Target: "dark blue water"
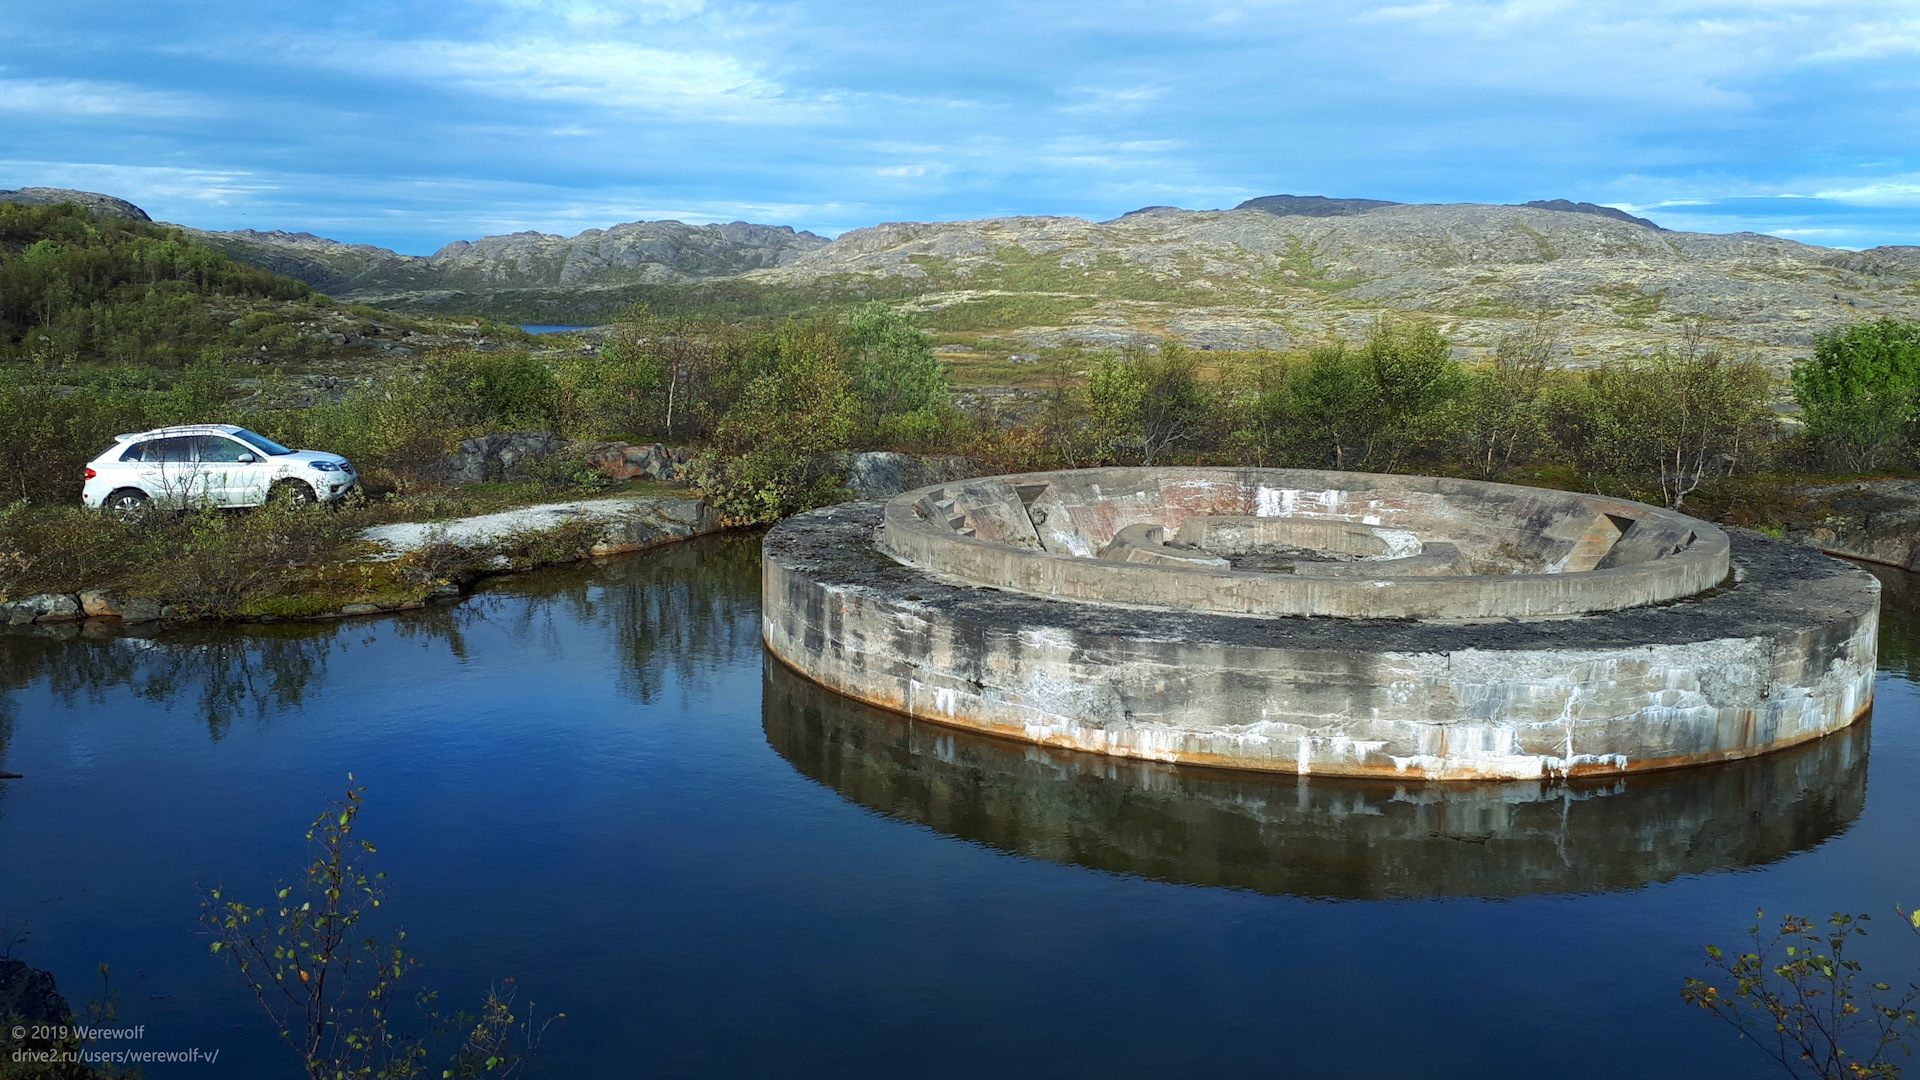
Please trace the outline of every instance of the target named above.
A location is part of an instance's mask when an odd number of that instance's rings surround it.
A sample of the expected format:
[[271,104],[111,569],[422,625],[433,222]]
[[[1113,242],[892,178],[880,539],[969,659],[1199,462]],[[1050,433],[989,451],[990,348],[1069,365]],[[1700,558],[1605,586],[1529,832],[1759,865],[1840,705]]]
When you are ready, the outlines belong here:
[[1590,787],[1430,787],[1256,779],[1087,759],[967,737],[838,702],[763,660],[757,634],[757,543],[715,538],[669,551],[507,581],[458,608],[325,626],[177,633],[152,641],[0,637],[0,766],[26,777],[0,783],[0,924],[32,932],[20,954],[84,1001],[99,962],[114,966],[123,1022],[147,1025],[141,1049],[220,1049],[218,1065],[149,1066],[148,1076],[295,1077],[299,1071],[196,929],[199,888],[217,882],[258,897],[301,864],[305,825],[353,771],[368,790],[362,827],[391,876],[390,920],[403,924],[443,1002],[472,1004],[492,979],[511,975],[540,1008],[569,1014],[549,1035],[538,1076],[1035,1076],[1750,1077],[1769,1063],[1676,994],[1706,941],[1732,942],[1756,909],[1881,913],[1868,964],[1911,974],[1920,952],[1894,925],[1892,906],[1920,904],[1920,750],[1912,617],[1896,596],[1887,616],[1876,717],[1851,733],[1765,760]]
[[537,335],[585,330],[595,328],[589,325],[534,324],[536,325],[521,325],[519,328],[528,333]]

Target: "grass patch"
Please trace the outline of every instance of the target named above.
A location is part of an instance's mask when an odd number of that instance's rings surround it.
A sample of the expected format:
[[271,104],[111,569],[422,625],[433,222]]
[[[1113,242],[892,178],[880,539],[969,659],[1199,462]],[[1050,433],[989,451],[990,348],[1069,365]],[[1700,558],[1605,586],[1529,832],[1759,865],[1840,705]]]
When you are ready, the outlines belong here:
[[1265,272],[1260,279],[1262,285],[1271,289],[1303,289],[1323,293],[1339,293],[1363,283],[1363,278],[1329,278],[1324,268],[1316,262],[1322,257],[1317,240],[1303,241],[1297,237],[1289,237],[1287,251],[1276,257],[1274,267]]
[[1643,293],[1636,286],[1622,284],[1597,287],[1592,292],[1607,302],[1607,306],[1618,316],[1635,321],[1643,321],[1659,313],[1663,306],[1666,290],[1662,289],[1651,294]]
[[937,331],[975,331],[1065,325],[1075,316],[1091,309],[1095,302],[1091,297],[1038,294],[992,295],[991,296],[949,304],[940,308],[912,313],[913,321],[923,329]]
[[1558,254],[1546,237],[1530,227],[1523,224],[1519,226],[1520,230],[1533,240],[1537,249],[1539,261],[1544,262],[1554,261],[1558,258]]

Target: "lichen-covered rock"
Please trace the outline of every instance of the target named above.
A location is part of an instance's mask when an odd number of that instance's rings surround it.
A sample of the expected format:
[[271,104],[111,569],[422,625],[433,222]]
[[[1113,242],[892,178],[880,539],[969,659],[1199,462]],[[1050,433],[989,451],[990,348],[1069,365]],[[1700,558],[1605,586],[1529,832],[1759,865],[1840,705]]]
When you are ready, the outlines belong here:
[[846,487],[859,499],[889,498],[918,487],[982,475],[982,467],[971,459],[957,456],[918,456],[892,452],[865,452],[836,455],[835,468],[844,474]]
[[121,602],[119,610],[120,617],[124,623],[135,624],[156,621],[168,615],[167,608],[155,600],[143,598],[133,598]]
[[588,444],[574,444],[573,451],[582,454],[589,463],[609,478],[618,481],[641,479],[676,481],[686,479],[688,462],[693,458],[694,450],[684,447],[669,447],[659,443],[639,445],[616,441],[605,441]]
[[459,442],[457,451],[445,458],[445,469],[450,479],[458,483],[477,483],[511,478],[523,474],[529,465],[566,452],[571,444],[568,440],[553,432],[522,431],[484,435]]
[[77,620],[85,617],[78,597],[71,594],[48,593],[35,595],[7,604],[0,605],[0,621],[17,626],[32,623],[51,623]]

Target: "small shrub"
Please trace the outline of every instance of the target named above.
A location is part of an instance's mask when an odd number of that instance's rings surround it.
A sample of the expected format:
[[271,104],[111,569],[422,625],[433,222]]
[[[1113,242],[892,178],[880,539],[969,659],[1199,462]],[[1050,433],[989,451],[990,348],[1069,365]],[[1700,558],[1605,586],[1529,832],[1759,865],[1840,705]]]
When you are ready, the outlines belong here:
[[[1763,911],[1748,930],[1751,950],[1729,955],[1713,944],[1706,947],[1706,965],[1719,974],[1712,980],[1686,978],[1681,997],[1727,1023],[1777,1063],[1788,1075],[1823,1080],[1897,1079],[1902,1071],[1897,1061],[1911,1056],[1911,1043],[1919,1020],[1920,988],[1909,981],[1904,990],[1863,978],[1863,965],[1848,955],[1848,949],[1867,933],[1868,916],[1836,913],[1822,926],[1807,917],[1788,915],[1771,934],[1762,930]],[[1902,915],[1920,933],[1920,913]]]

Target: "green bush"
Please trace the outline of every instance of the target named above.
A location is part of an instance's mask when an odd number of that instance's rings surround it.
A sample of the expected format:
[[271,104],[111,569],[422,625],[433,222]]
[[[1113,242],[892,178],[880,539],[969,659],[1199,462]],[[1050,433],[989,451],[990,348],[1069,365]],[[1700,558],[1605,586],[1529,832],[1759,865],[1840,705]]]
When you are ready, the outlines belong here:
[[1501,337],[1492,366],[1467,372],[1460,394],[1451,401],[1440,424],[1461,465],[1484,480],[1498,480],[1510,467],[1552,446],[1546,407],[1552,380],[1548,367],[1555,339],[1541,320],[1515,333]]
[[932,352],[931,341],[895,308],[882,303],[870,303],[851,310],[847,318],[839,342],[852,393],[860,405],[860,421],[866,435],[875,442],[923,442],[937,437],[947,423],[949,388],[945,372]]
[[1556,440],[1596,492],[1610,492],[1661,503],[1677,510],[1702,485],[1724,478],[1761,451],[1772,428],[1771,377],[1759,362],[1691,343],[1679,353],[1663,350],[1641,363],[1612,362],[1558,388],[1549,407]]
[[1440,439],[1445,406],[1465,392],[1468,377],[1452,358],[1449,344],[1432,324],[1423,320],[1383,318],[1374,323],[1367,340],[1358,349],[1338,340],[1316,347],[1257,398],[1252,428],[1262,456],[1299,467],[1394,470],[1408,454]]
[[40,505],[78,503],[86,463],[114,444],[114,435],[151,428],[152,397],[125,390],[94,388],[65,389],[40,370],[0,370],[0,484],[4,484],[4,501],[27,500]]
[[1087,390],[1092,440],[1099,455],[1113,460],[1137,453],[1142,464],[1149,466],[1175,447],[1201,444],[1211,417],[1212,394],[1200,381],[1198,365],[1189,351],[1177,341],[1168,340],[1155,349],[1136,347],[1100,353],[1089,373]]
[[733,358],[714,400],[726,404],[711,423],[714,455],[705,465],[700,487],[724,516],[740,522],[769,522],[846,496],[824,460],[828,453],[848,446],[859,408],[838,350],[839,326],[828,319],[806,324],[791,324],[753,339]]
[[1794,396],[1803,409],[1808,435],[1849,471],[1870,470],[1911,449],[1920,400],[1920,322],[1883,318],[1819,337],[1813,358],[1795,367],[1792,378]]

